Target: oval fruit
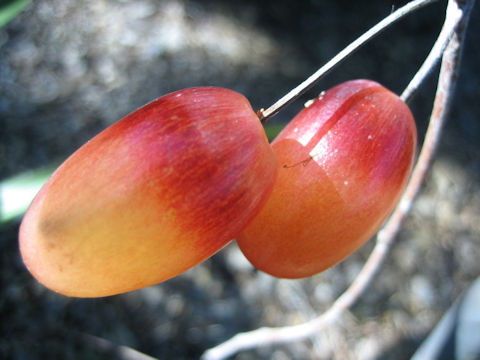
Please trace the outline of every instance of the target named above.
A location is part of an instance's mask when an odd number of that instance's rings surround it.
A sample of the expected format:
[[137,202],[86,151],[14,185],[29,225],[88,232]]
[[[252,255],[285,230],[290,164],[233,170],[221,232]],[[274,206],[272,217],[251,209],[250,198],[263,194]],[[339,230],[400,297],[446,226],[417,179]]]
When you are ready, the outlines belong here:
[[375,82],[366,80],[356,80],[341,84],[323,94],[294,118],[271,144],[279,160],[279,173],[272,192],[261,211],[238,238],[238,246],[255,267],[274,276],[286,278],[298,278],[310,276],[336,264],[361,246],[376,232],[392,210],[399,198],[410,174],[416,147],[416,127],[411,112],[403,101],[393,93]]
[[27,267],[38,280],[50,289],[69,296],[94,297],[116,294],[155,284],[179,274],[214,254],[239,233],[260,209],[271,190],[277,170],[277,163],[259,120],[245,97],[231,90],[206,87],[181,90],[162,97],[133,112],[95,137],[78,150],[57,169],[33,201],[22,222],[19,237],[21,254]]

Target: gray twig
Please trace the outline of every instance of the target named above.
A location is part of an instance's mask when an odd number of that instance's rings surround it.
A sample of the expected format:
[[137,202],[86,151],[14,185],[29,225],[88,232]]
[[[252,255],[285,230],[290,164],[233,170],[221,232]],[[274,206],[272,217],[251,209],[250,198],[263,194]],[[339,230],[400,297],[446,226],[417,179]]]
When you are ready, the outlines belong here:
[[[350,286],[332,305],[328,310],[319,316],[305,323],[297,325],[273,328],[263,328],[239,334],[219,345],[205,352],[202,359],[207,360],[215,360],[224,359],[240,351],[266,345],[296,341],[314,336],[328,325],[336,321],[342,313],[355,303],[371,282],[383,263],[391,247],[400,228],[402,221],[409,212],[413,201],[418,192],[432,161],[451,102],[455,87],[459,69],[460,59],[465,30],[474,0],[449,0],[444,27],[441,32],[448,40],[445,47],[439,44],[444,40],[437,41],[435,45],[442,50],[443,55],[437,89],[429,124],[423,145],[409,182],[401,200],[382,230],[378,233],[375,246],[366,263],[357,277]],[[412,89],[416,89],[429,71],[426,67],[433,67],[436,63],[432,60],[438,49],[432,50],[427,59],[420,69],[421,74],[414,77],[415,83],[409,85],[404,93],[408,99],[411,95]]]

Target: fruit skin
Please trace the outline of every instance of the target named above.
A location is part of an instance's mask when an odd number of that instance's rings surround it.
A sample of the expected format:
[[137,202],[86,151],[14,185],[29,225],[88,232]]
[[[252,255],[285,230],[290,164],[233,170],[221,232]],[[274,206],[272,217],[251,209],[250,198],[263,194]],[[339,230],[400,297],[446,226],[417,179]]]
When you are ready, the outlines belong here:
[[175,276],[211,256],[237,235],[260,209],[272,188],[278,165],[258,118],[245,97],[233,91],[221,88],[206,87],[181,90],[162,97],[133,112],[92,139],[79,149],[58,168],[34,199],[22,222],[19,235],[20,251],[27,268],[43,284],[53,290],[69,296],[84,297],[96,297],[117,294],[151,285]]
[[314,275],[336,264],[365,243],[379,228],[396,204],[407,181],[415,154],[417,133],[413,117],[405,103],[393,93],[375,82],[367,80],[354,80],[339,85],[323,94],[294,118],[271,144],[279,160],[279,173],[272,193],[261,211],[237,239],[240,249],[255,267],[274,276],[285,278],[300,278]]

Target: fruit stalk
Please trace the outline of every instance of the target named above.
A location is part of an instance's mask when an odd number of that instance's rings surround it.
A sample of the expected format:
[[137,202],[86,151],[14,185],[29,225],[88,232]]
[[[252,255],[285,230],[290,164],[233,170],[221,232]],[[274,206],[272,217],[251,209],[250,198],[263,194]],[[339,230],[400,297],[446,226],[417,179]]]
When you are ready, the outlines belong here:
[[338,53],[324,65],[300,84],[289,92],[268,108],[259,110],[257,113],[262,123],[264,123],[270,118],[277,114],[282,109],[294,101],[317,83],[321,78],[327,74],[367,42],[375,37],[394,23],[399,20],[417,10],[439,0],[414,0],[393,12],[376,24]]

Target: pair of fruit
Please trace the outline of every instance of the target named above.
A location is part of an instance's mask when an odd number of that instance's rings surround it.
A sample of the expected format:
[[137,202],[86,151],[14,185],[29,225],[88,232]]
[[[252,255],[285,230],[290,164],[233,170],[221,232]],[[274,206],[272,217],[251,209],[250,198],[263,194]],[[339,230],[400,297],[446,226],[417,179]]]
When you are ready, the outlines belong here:
[[313,275],[335,264],[357,249],[376,232],[397,201],[409,175],[416,146],[416,127],[408,107],[393,93],[373,81],[357,80],[344,83],[326,92],[301,111],[270,145],[258,118],[245,98],[236,92],[219,88],[192,88],[166,95],[130,114],[98,135],[72,155],[51,177],[33,201],[23,220],[20,230],[20,250],[26,266],[39,281],[53,290],[70,296],[89,297],[112,295],[151,285],[178,275],[209,257],[235,238],[246,257],[259,269],[278,277],[297,278]]

